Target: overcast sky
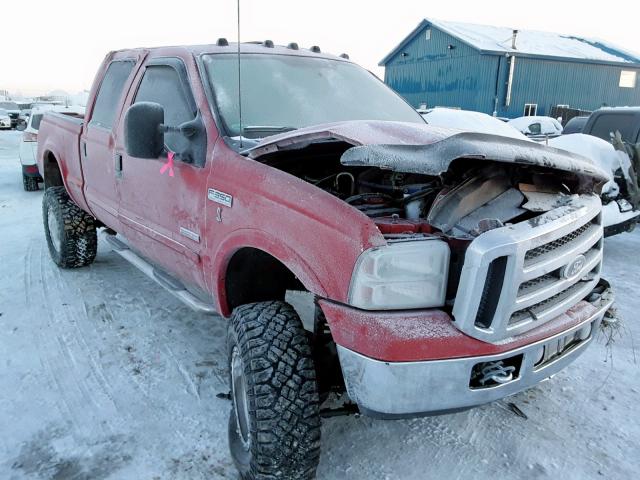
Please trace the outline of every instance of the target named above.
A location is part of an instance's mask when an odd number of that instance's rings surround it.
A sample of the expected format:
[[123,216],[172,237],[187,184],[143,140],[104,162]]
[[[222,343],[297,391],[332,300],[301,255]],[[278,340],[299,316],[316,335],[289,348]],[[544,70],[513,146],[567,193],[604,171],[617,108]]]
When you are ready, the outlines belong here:
[[[4,0],[0,6],[0,89],[37,95],[59,88],[73,93],[89,88],[98,65],[108,51],[121,48],[203,43],[211,43],[221,36],[233,41],[236,36],[236,0],[179,0],[169,1],[127,0],[85,1],[67,0]],[[425,17],[447,20],[504,26],[520,29],[533,29],[600,38],[635,52],[640,52],[640,0],[614,0],[592,7],[583,0],[530,2],[479,0],[426,1],[410,0],[377,1],[329,0],[312,1],[296,0],[241,0],[242,41],[270,39],[282,45],[296,40],[301,46],[319,45],[325,51],[338,54],[346,51],[356,61],[380,76],[384,73],[377,63]]]

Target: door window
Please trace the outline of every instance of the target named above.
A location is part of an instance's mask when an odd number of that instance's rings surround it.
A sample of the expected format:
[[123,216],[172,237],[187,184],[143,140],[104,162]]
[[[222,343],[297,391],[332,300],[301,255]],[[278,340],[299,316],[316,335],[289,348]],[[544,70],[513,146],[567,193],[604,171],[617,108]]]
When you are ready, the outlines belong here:
[[110,64],[103,78],[95,103],[91,119],[89,125],[98,125],[105,128],[111,129],[113,124],[114,118],[118,108],[125,84],[135,64],[133,60],[126,60],[122,61],[115,61]]
[[[164,124],[171,126],[176,126],[194,119],[196,115],[193,99],[191,92],[184,80],[173,66],[163,65],[149,65],[146,69],[135,98],[135,103],[142,102],[153,102],[164,106]],[[165,137],[165,143],[168,149],[175,152],[182,152],[188,148],[189,142],[183,135],[177,132],[166,132]]]

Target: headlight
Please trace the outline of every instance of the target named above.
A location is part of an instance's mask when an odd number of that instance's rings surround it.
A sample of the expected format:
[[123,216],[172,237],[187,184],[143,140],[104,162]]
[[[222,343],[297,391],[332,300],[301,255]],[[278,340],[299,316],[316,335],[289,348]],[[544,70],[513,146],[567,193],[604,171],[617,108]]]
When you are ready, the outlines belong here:
[[450,250],[446,242],[436,239],[392,243],[386,246],[370,249],[361,254],[354,269],[349,292],[349,303],[355,307],[368,310],[380,310],[426,308],[444,305],[447,284]]

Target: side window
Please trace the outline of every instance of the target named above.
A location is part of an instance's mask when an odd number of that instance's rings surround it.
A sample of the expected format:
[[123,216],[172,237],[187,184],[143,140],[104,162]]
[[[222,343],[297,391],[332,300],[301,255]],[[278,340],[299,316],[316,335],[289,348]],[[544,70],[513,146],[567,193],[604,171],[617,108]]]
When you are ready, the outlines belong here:
[[541,123],[534,123],[529,125],[529,132],[534,135],[540,135],[541,133]]
[[[192,106],[193,102],[189,86],[181,79],[179,74],[173,67],[164,65],[149,65],[146,69],[135,98],[135,103],[144,101],[158,103],[164,107],[165,119],[165,124],[172,126],[177,126],[183,123],[195,119],[196,113]],[[165,137],[165,143],[168,149],[179,153],[185,151],[189,146],[188,140],[178,132],[166,132]]]
[[627,141],[632,141],[633,131],[633,122],[634,118],[632,114],[602,114],[598,116],[593,124],[591,134],[607,141],[611,141],[611,134],[619,130],[623,138]]
[[112,127],[115,115],[118,108],[125,84],[135,64],[133,60],[126,60],[124,61],[115,61],[110,64],[106,71],[99,89],[95,104],[89,124],[98,125],[109,129]]

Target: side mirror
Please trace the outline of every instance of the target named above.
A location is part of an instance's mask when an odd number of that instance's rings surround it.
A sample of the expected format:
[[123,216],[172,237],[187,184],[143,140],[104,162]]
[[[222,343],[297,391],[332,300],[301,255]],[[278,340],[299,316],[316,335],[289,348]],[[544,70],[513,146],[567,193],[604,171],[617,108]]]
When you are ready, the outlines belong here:
[[19,123],[18,123],[16,127],[16,130],[19,131],[24,131],[27,127],[27,123],[23,121]]
[[125,147],[126,151],[129,156],[139,158],[154,159],[160,156],[164,148],[164,133],[161,127],[164,122],[164,109],[160,104],[151,102],[140,102],[132,105],[127,111],[125,115],[124,134],[125,132]]

